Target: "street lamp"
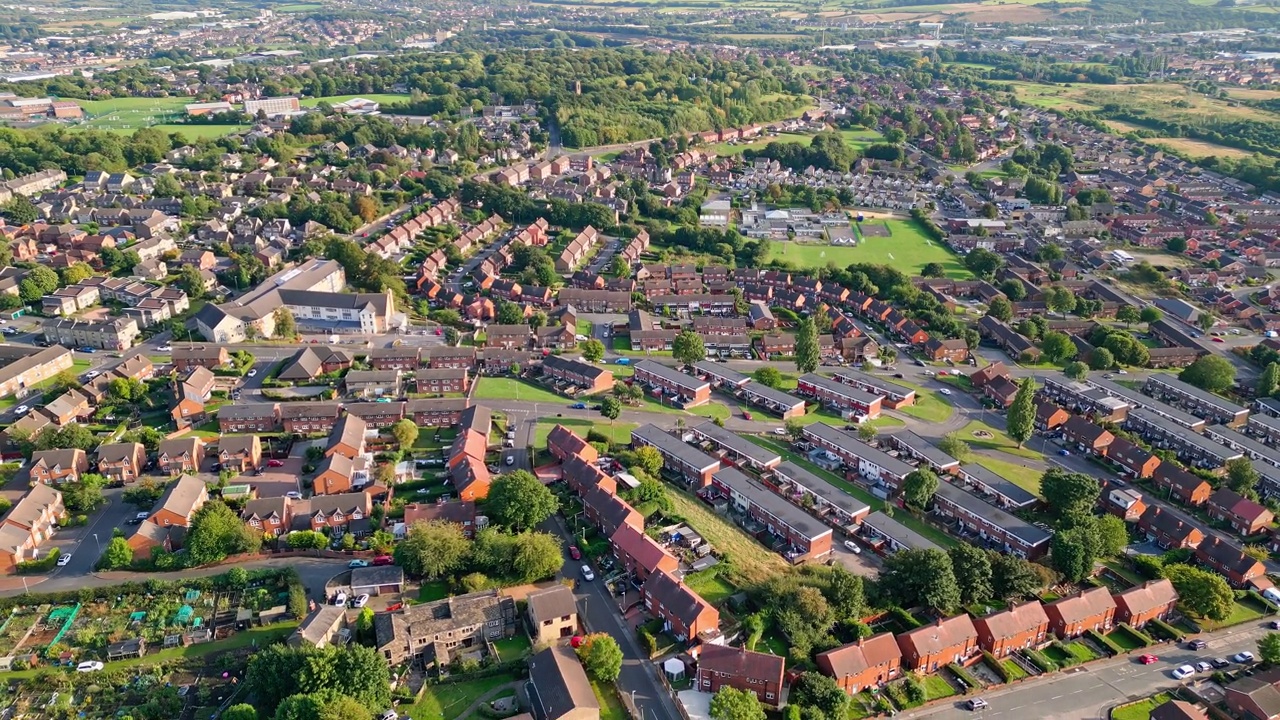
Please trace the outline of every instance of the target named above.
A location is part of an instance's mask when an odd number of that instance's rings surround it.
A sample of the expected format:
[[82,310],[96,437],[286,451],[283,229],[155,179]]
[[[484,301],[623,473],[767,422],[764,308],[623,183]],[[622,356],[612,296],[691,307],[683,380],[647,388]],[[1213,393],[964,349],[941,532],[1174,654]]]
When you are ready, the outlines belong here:
[[93,535],[98,552],[101,553],[100,540],[99,542],[98,534],[95,532]]

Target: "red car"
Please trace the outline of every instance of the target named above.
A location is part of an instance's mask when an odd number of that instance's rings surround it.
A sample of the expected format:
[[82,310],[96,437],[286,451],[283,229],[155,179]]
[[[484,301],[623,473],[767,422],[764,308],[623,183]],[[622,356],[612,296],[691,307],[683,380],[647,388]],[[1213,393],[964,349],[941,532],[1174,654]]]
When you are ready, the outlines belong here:
[[1138,659],[1141,664],[1148,665],[1156,663],[1159,659],[1155,656],[1150,654],[1142,654]]
[[745,410],[742,413],[743,418],[747,420],[752,420],[752,414]]
[[574,546],[569,546],[568,550],[570,555],[572,559],[576,561],[581,559],[581,553],[578,547]]
[[394,557],[384,555],[375,557],[372,562],[372,565],[377,566],[383,566],[392,565],[394,562]]
[[284,463],[282,461],[274,459],[268,460],[268,467],[276,468],[283,467]]
[[1213,337],[1211,341],[1219,343],[1224,343],[1224,340],[1220,337]]

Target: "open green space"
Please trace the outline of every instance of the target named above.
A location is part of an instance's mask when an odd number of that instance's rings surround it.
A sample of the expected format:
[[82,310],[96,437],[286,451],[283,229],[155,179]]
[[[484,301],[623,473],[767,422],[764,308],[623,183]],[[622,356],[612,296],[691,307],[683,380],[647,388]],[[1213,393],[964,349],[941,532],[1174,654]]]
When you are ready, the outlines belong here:
[[512,637],[494,641],[494,646],[498,653],[499,659],[504,662],[520,658],[530,653],[531,649],[531,641],[526,633],[518,632]]
[[[769,438],[751,435],[743,435],[749,441],[778,453],[785,460],[790,461],[828,481],[836,487],[871,507],[878,508],[883,505],[883,501],[849,481],[812,463],[806,458]],[[943,548],[948,548],[957,544],[956,540],[940,530],[917,518],[905,510],[894,515],[894,519]]]
[[1248,605],[1249,599],[1247,598],[1237,600],[1233,605],[1228,617],[1221,621],[1214,621],[1207,618],[1196,618],[1196,622],[1206,633],[1256,620],[1262,617],[1265,609],[1253,606],[1252,602]]
[[936,674],[924,676],[924,683],[927,694],[928,701],[949,697],[956,694],[955,688],[942,677]]
[[845,129],[839,131],[846,143],[860,150],[872,144],[884,141],[883,135],[873,129]]
[[406,714],[413,720],[455,720],[476,701],[490,691],[518,680],[516,676],[508,674],[502,674],[470,681],[427,686],[418,702],[411,706],[400,708],[401,716]]
[[1123,649],[1127,651],[1132,651],[1140,649],[1144,647],[1144,643],[1136,636],[1133,633],[1122,627],[1118,627],[1105,636],[1110,640]]
[[[959,437],[974,448],[992,450],[1027,459],[1042,460],[1043,454],[1024,447],[1020,448],[1005,432],[985,423],[975,420],[964,426],[958,433]],[[977,437],[973,433],[986,431],[991,437]]]
[[325,5],[314,3],[295,3],[285,5],[277,6],[274,10],[279,13],[299,13],[315,11],[323,9]]
[[799,268],[822,268],[833,262],[840,268],[855,263],[868,263],[889,265],[909,275],[918,276],[925,265],[936,262],[942,265],[948,278],[968,278],[972,275],[964,266],[960,258],[944,245],[929,238],[914,220],[875,220],[864,221],[869,225],[883,225],[889,229],[890,237],[862,237],[855,246],[845,246],[787,241],[771,242],[769,260],[787,260]]
[[599,717],[603,720],[627,720],[630,716],[625,709],[619,697],[616,687],[602,684],[596,681],[592,681],[592,687],[600,707]]
[[726,600],[738,590],[734,586],[719,576],[719,568],[715,567],[710,569],[685,575],[683,581],[688,587],[696,592],[705,600],[713,605],[718,605]]
[[917,388],[915,402],[911,405],[900,408],[897,411],[930,423],[939,423],[944,422],[950,418],[954,412],[954,407],[946,397],[934,390],[922,388]]
[[770,136],[762,137],[750,142],[727,143],[719,143],[711,145],[709,149],[719,156],[727,156],[740,154],[746,150],[759,150],[772,143],[789,144],[795,144],[806,146],[811,144],[813,136],[793,133],[782,133],[777,136]]
[[1040,485],[1043,471],[1017,463],[993,458],[983,454],[975,454],[974,458],[975,462],[1020,487],[1040,497]]
[[512,378],[482,377],[476,381],[472,397],[476,399],[499,400],[510,400],[534,402],[543,402],[568,405],[575,401],[545,388],[526,381]]
[[616,335],[612,338],[611,349],[614,353],[630,357],[671,357],[672,352],[668,350],[648,351],[641,350],[637,351],[631,349],[630,339],[626,337]]
[[597,421],[588,420],[577,418],[540,419],[536,425],[533,444],[536,449],[546,448],[549,434],[556,424],[560,424],[572,430],[585,439],[588,432],[594,430],[609,437],[611,444],[629,444],[631,431],[638,427],[637,423],[616,421],[611,424],[605,417]]
[[729,557],[728,568],[719,572],[724,575],[723,581],[746,587],[758,586],[774,576],[785,572],[788,565],[782,557],[762,545],[724,517],[718,515],[694,496],[684,491],[673,488],[670,494],[674,513],[682,518],[720,553]]
[[383,105],[406,102],[411,97],[407,94],[373,93],[366,94],[327,96],[315,98],[308,98],[300,100],[300,105],[304,107],[314,107],[323,102],[331,104],[339,103],[358,98],[369,100]]
[[444,581],[432,581],[424,584],[420,587],[417,600],[420,602],[430,602],[442,599],[450,595],[450,589],[448,583]]
[[1149,720],[1151,712],[1157,707],[1169,701],[1171,697],[1169,693],[1163,692],[1133,703],[1115,707],[1111,712],[1111,720]]

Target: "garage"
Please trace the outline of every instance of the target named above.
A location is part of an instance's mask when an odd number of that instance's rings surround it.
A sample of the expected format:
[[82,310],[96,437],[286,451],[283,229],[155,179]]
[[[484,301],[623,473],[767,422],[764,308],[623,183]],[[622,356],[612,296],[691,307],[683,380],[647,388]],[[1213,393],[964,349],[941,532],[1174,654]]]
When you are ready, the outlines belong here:
[[353,569],[351,573],[351,589],[353,594],[357,596],[363,594],[375,596],[387,593],[401,593],[404,581],[404,574],[400,567],[392,565],[374,566]]

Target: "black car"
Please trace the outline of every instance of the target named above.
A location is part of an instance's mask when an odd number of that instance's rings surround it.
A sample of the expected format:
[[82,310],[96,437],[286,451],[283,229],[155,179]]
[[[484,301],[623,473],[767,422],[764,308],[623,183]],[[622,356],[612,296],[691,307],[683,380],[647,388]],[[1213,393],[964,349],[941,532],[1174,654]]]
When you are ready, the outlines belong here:
[[1230,662],[1223,658],[1216,658],[1210,661],[1211,666],[1216,669],[1220,669],[1225,668],[1230,666]]

